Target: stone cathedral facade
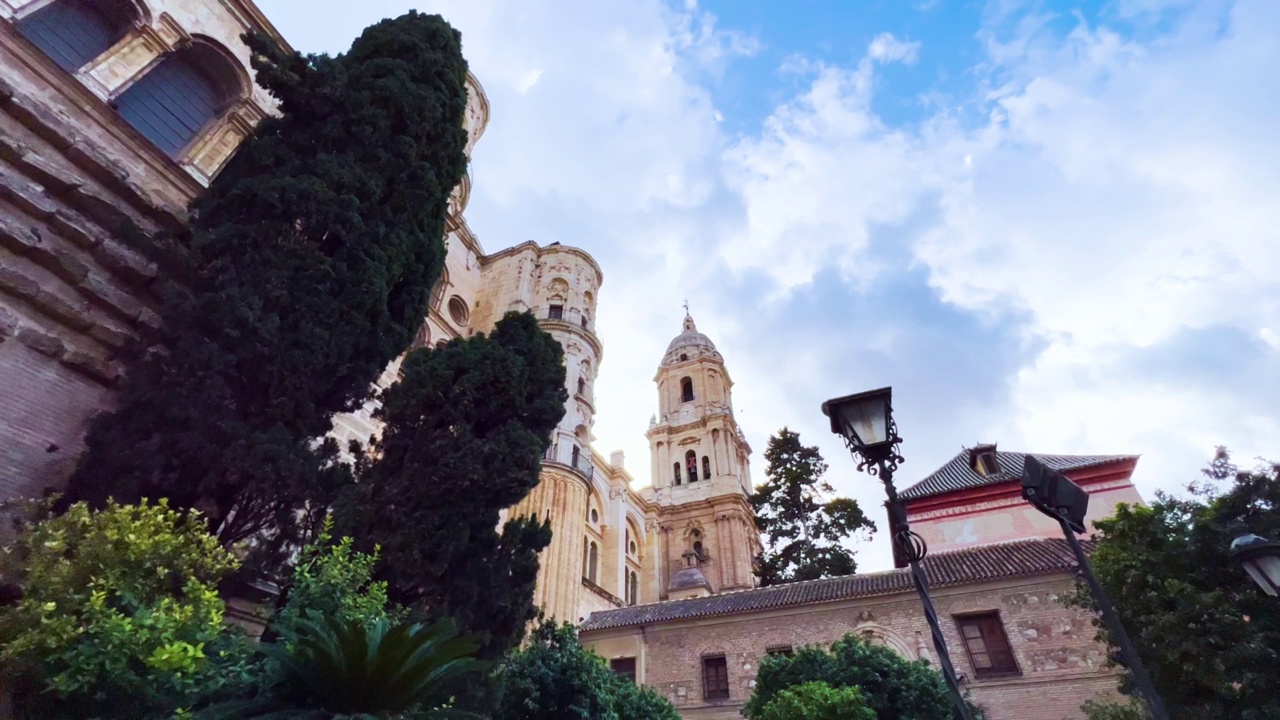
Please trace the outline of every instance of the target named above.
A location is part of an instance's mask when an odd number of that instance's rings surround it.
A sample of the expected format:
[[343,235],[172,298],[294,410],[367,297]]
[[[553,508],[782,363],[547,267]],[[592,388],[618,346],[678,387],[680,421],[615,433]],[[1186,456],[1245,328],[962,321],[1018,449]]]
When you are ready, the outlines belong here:
[[[535,600],[550,617],[579,624],[582,640],[615,668],[669,698],[686,718],[734,718],[751,693],[760,658],[807,644],[827,644],[853,631],[913,659],[935,660],[918,602],[902,569],[758,589],[752,570],[761,547],[748,499],[753,487],[749,445],[736,419],[727,359],[687,313],[657,365],[648,469],[633,477],[620,451],[605,457],[592,447],[596,377],[605,353],[595,320],[604,274],[589,253],[564,244],[524,242],[488,252],[463,217],[472,187],[469,173],[454,191],[446,231],[447,263],[414,346],[423,347],[487,331],[509,310],[530,311],[564,348],[570,401],[543,462],[541,483],[507,514],[550,518],[555,539],[543,553]],[[0,498],[34,494],[63,481],[75,465],[89,418],[114,402],[120,348],[151,323],[171,270],[145,257],[114,229],[127,222],[150,234],[182,227],[187,205],[204,190],[258,121],[275,111],[272,99],[254,85],[241,33],[256,29],[288,45],[251,0],[0,0],[0,490]],[[903,492],[913,524],[935,550],[925,562],[952,657],[970,695],[993,720],[1066,720],[1091,696],[1114,691],[1115,681],[1088,617],[1057,602],[1073,588],[1073,560],[1055,531],[1019,499],[1017,481],[1025,455],[977,444]],[[1117,501],[1141,502],[1130,481],[1137,457],[1036,455],[1092,492],[1091,519],[1106,515]],[[480,83],[468,76],[467,156],[489,124],[489,104]],[[333,433],[341,442],[377,434],[373,404],[335,419]],[[399,362],[392,362],[378,383],[394,382]]]

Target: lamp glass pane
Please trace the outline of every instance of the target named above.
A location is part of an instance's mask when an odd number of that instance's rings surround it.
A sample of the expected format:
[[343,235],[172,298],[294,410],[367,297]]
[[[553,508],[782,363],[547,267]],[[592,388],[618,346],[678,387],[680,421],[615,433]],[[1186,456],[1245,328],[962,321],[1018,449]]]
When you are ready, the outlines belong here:
[[1280,557],[1272,556],[1261,556],[1243,563],[1246,570],[1257,584],[1269,595],[1276,596],[1280,590]]
[[887,405],[885,397],[870,397],[859,400],[842,403],[838,410],[847,433],[852,433],[856,438],[857,443],[863,446],[871,446],[888,440],[886,411]]

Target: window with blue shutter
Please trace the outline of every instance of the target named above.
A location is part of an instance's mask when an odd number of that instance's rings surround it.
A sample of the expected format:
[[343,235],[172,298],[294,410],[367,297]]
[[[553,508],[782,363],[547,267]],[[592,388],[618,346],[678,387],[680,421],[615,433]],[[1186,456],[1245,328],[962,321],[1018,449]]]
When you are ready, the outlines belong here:
[[180,52],[169,56],[120,95],[115,102],[116,109],[123,118],[170,156],[176,156],[199,132],[209,122],[216,117],[228,99],[220,84],[198,63],[194,53]]
[[17,27],[22,34],[65,70],[74,72],[107,50],[126,33],[130,23],[126,10],[108,11],[107,2],[90,0],[57,0],[17,22]]

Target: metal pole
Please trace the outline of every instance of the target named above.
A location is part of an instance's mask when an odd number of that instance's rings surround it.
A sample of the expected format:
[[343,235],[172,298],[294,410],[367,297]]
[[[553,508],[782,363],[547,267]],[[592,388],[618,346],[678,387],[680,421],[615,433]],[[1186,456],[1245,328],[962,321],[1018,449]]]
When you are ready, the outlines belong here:
[[929,594],[927,577],[922,567],[917,562],[910,562],[910,568],[915,587],[923,606],[926,619],[930,627],[934,647],[939,657],[939,665],[952,697],[957,716],[963,720],[970,720],[968,709],[959,687],[958,682],[938,620],[936,613]]
[[1111,639],[1120,648],[1120,653],[1132,676],[1138,691],[1146,702],[1154,720],[1168,720],[1169,716],[1144,666],[1124,628],[1108,595],[1097,579],[1078,539],[1065,518],[1058,518],[1064,534],[1076,557],[1080,572],[1083,574],[1101,614]]
[[[971,720],[967,705],[960,690],[956,675],[929,591],[927,575],[915,557],[907,557],[914,586],[923,606],[925,616],[930,629],[934,647],[938,655],[940,668],[951,695],[956,717],[960,720]],[[885,486],[889,501],[890,516],[894,519],[894,526],[891,530],[895,542],[909,542],[909,525],[906,519],[905,507],[898,498],[892,479],[892,468],[881,462],[880,467],[880,476]],[[905,555],[912,552],[910,548],[903,548]]]

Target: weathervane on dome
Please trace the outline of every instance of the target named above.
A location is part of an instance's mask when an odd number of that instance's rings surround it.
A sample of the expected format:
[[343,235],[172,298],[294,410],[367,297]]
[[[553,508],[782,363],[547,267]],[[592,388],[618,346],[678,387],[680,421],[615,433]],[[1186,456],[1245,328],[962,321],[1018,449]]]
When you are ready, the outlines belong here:
[[683,306],[686,311],[686,316],[690,315],[689,304],[686,296]]

